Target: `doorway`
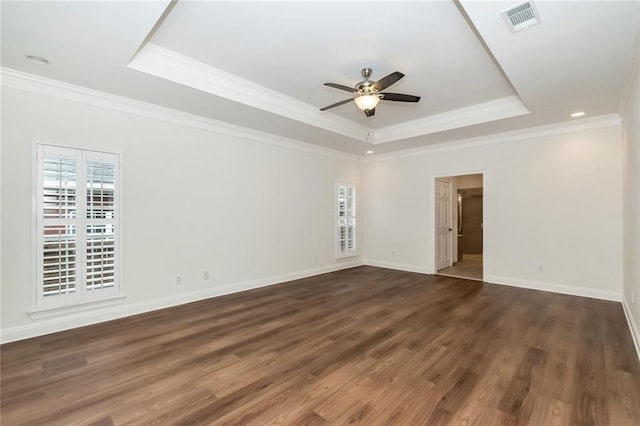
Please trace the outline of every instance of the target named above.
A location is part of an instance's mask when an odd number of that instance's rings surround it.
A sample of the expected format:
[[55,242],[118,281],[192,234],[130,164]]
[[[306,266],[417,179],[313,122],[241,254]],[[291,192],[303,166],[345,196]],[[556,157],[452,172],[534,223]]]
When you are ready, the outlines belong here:
[[483,216],[484,208],[484,180],[482,174],[472,174],[436,178],[434,195],[435,213],[435,264],[436,274],[483,281],[484,272],[483,268],[484,260]]

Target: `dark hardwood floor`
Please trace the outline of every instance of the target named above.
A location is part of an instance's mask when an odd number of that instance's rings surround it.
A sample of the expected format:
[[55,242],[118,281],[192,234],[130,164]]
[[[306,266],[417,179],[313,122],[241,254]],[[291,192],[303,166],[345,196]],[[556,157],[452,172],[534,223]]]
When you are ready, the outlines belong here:
[[578,424],[619,426],[640,424],[640,367],[620,303],[611,302],[370,267],[361,267],[204,301],[1,346],[1,421],[3,425],[34,424],[133,424],[359,424],[553,425]]

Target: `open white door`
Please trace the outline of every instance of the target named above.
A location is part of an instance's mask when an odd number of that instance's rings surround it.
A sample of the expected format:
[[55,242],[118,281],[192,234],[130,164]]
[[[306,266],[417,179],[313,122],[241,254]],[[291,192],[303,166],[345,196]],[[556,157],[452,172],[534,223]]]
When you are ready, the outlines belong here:
[[452,266],[452,235],[451,216],[451,190],[452,186],[450,181],[442,179],[436,179],[435,184],[435,239],[436,245],[435,249],[436,255],[436,271],[447,267]]

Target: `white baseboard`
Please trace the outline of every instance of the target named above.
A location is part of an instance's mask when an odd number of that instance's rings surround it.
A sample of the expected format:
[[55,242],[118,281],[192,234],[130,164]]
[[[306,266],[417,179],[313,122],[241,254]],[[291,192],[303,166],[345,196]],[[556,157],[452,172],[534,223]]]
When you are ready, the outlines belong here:
[[372,260],[368,260],[366,259],[362,261],[364,265],[379,267],[410,272],[413,272],[427,274],[434,274],[434,269],[430,266],[419,266],[380,261]]
[[535,290],[545,291],[557,293],[605,300],[621,302],[623,295],[619,292],[595,289],[583,287],[571,286],[559,284],[536,281],[524,280],[515,278],[490,275],[485,277],[486,282],[494,284],[504,285]]
[[31,324],[0,330],[0,343],[7,343],[98,323],[201,300],[276,284],[363,265],[362,260],[352,260],[350,261],[342,261],[336,264],[279,275],[225,285],[141,302],[111,306],[89,311],[85,311],[53,317],[42,318],[41,320],[34,320]]
[[[514,278],[491,275],[485,277],[485,282],[514,287],[558,293],[619,302],[622,300],[622,294],[617,292],[595,289],[542,282],[525,280]],[[419,266],[364,259],[362,264],[371,266],[428,274],[434,274],[437,272],[433,266]]]
[[640,331],[633,315],[631,308],[628,303],[627,299],[623,294],[622,301],[623,309],[627,320],[632,337],[637,354],[640,360]]

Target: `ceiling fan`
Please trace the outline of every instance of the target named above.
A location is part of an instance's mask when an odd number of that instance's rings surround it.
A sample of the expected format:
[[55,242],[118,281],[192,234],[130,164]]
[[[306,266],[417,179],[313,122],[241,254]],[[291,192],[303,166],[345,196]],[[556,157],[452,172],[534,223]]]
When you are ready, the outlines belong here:
[[421,98],[418,96],[395,93],[386,93],[382,91],[395,83],[405,76],[403,73],[396,71],[375,82],[368,79],[372,73],[372,68],[363,68],[361,71],[364,80],[356,84],[354,88],[339,84],[333,83],[324,83],[324,85],[353,93],[355,97],[338,102],[320,109],[322,111],[326,110],[354,101],[359,108],[364,111],[366,117],[372,117],[375,113],[375,109],[380,100],[407,102],[418,102]]

